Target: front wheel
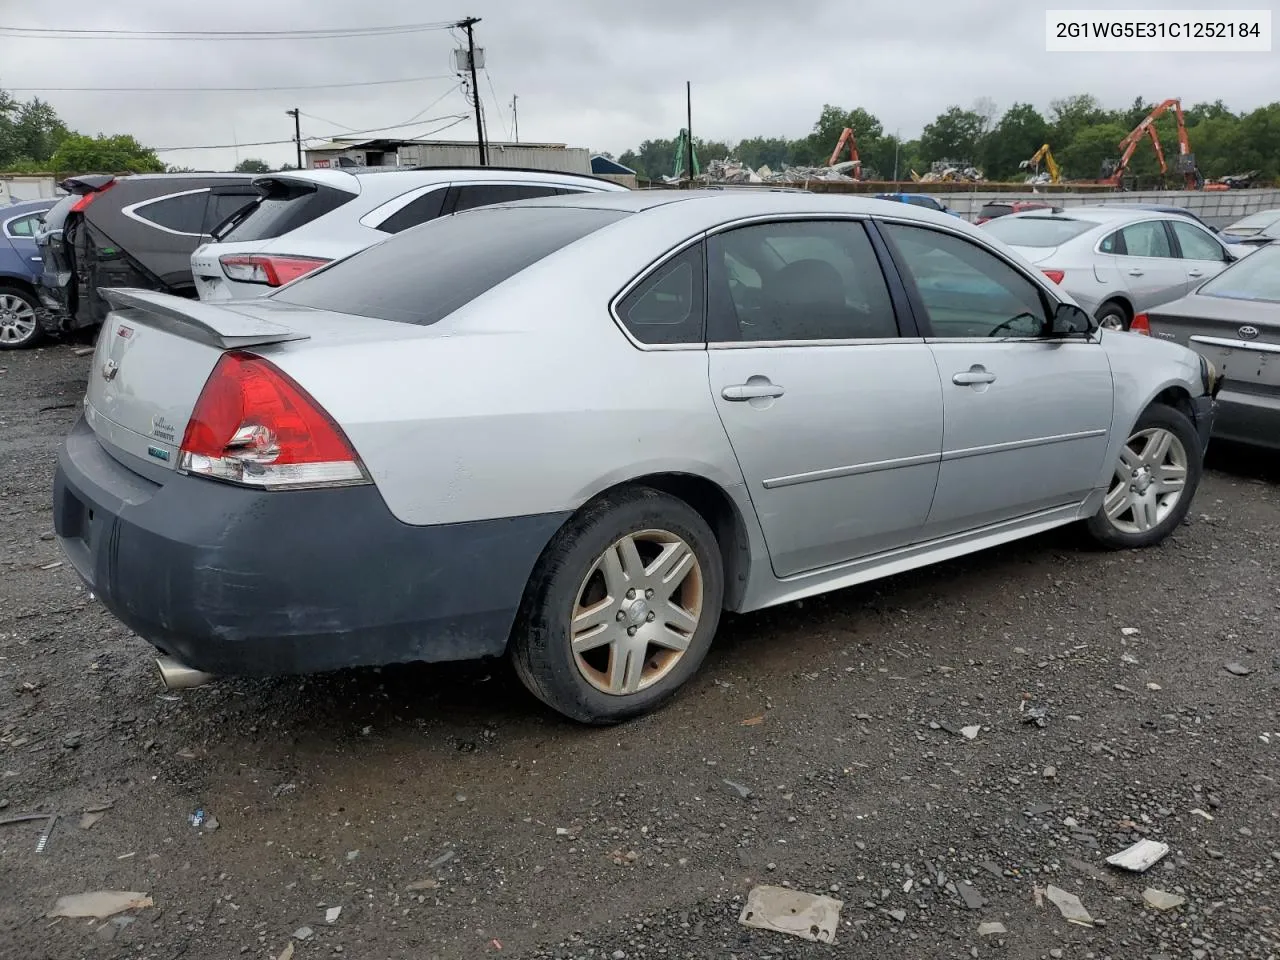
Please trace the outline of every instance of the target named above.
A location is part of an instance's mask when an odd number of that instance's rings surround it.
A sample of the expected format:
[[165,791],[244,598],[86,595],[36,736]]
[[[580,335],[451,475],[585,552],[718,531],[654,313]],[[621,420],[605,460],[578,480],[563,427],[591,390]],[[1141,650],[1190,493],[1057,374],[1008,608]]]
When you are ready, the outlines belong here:
[[698,670],[718,625],[723,596],[723,567],[719,547],[706,521],[683,501],[645,487],[605,495],[587,506],[566,524],[545,551],[526,590],[511,642],[512,663],[525,686],[548,706],[571,718],[588,724],[613,724],[653,709],[674,694]]
[[1158,544],[1171,534],[1186,516],[1202,474],[1203,450],[1199,436],[1188,417],[1179,410],[1160,404],[1152,404],[1140,418],[1120,450],[1103,504],[1097,513],[1087,521],[1087,529],[1099,543],[1112,548],[1139,548]]

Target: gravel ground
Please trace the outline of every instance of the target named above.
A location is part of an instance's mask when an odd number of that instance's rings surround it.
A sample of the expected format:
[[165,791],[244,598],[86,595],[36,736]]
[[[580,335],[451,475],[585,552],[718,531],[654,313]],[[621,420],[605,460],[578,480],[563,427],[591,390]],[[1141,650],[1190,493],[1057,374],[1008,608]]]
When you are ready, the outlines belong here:
[[[60,817],[40,853],[41,822],[0,825],[0,957],[325,957],[750,958],[1272,958],[1280,956],[1280,642],[1277,638],[1280,462],[1253,452],[1216,448],[1189,523],[1162,548],[1139,553],[1096,553],[1068,530],[786,608],[728,620],[702,674],[668,710],[617,729],[589,730],[560,721],[527,697],[503,664],[420,666],[268,681],[226,681],[175,696],[160,689],[146,646],[89,599],[51,541],[50,485],[57,442],[75,418],[89,359],[60,346],[0,357],[0,817],[42,812]],[[739,925],[748,889],[765,882],[843,901],[834,946]],[[144,892],[154,904],[103,922],[49,917],[59,896],[102,889]],[[1144,837],[1168,843],[1172,852],[1143,876],[1106,866],[1103,858]],[[1068,924],[1042,891],[1052,886],[1078,896],[1096,925]],[[1148,887],[1186,899],[1165,912],[1143,903]],[[978,934],[991,921],[1006,932]]]

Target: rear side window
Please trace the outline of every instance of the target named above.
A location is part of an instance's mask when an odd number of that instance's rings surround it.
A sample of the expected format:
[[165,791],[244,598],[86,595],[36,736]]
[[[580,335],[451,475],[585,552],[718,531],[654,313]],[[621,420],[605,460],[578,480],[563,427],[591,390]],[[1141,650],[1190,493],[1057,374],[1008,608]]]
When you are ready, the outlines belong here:
[[460,212],[479,207],[528,199],[551,196],[561,193],[556,187],[546,185],[516,184],[476,184],[457,186],[457,200],[453,212]]
[[261,195],[257,201],[229,220],[220,225],[213,238],[220,242],[260,241],[277,238],[319,218],[353,199],[356,195],[343,190],[306,181],[281,178],[255,182],[255,186]]
[[198,235],[202,232],[206,207],[209,197],[208,189],[174,195],[143,203],[133,208],[132,212],[134,216],[162,228],[179,233]]
[[378,225],[377,229],[389,233],[398,233],[409,228],[434,219],[441,215],[447,188],[441,187],[429,191],[413,200]]
[[530,207],[481,210],[463,217],[445,217],[397,235],[288,285],[272,296],[279,301],[302,306],[417,325],[431,325],[545,257],[628,215],[622,212],[575,208]]
[[700,344],[704,342],[705,314],[704,276],[705,272],[703,245],[699,243],[667,261],[636,286],[618,305],[618,315],[626,329],[643,344]]
[[6,228],[10,235],[16,237],[33,237],[38,227],[41,215],[37,213],[11,221]]

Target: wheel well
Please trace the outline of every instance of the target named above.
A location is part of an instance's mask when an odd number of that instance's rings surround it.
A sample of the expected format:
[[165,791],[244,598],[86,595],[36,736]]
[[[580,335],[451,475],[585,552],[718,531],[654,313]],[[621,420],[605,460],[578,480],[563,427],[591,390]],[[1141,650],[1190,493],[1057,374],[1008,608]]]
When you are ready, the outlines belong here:
[[1182,387],[1170,386],[1163,390],[1153,398],[1152,403],[1159,403],[1177,409],[1194,422],[1194,410],[1189,392]]
[[33,297],[39,306],[39,300],[38,293],[34,286],[28,281],[21,278],[4,275],[0,275],[0,288],[7,287],[15,288]]
[[1120,307],[1124,311],[1127,321],[1132,321],[1134,314],[1132,305],[1123,296],[1115,296],[1107,299],[1100,304],[1095,314],[1095,317],[1100,316],[1108,305],[1114,304]]
[[699,513],[712,529],[722,556],[725,588],[724,605],[727,609],[737,609],[746,588],[750,564],[749,540],[745,525],[738,509],[726,492],[716,483],[696,475],[676,473],[665,473],[638,477],[611,489],[628,486],[642,486],[651,488],[682,500]]

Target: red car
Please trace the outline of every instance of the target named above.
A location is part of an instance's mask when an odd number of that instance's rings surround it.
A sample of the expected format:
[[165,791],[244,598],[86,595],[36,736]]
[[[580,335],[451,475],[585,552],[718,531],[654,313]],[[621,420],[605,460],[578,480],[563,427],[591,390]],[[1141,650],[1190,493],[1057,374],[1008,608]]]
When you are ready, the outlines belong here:
[[1062,208],[1042,201],[1024,200],[1013,200],[986,203],[981,208],[974,222],[978,225],[999,217],[1034,209],[1047,209],[1055,213],[1061,212]]

